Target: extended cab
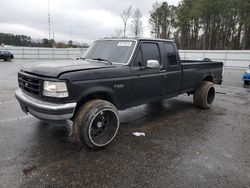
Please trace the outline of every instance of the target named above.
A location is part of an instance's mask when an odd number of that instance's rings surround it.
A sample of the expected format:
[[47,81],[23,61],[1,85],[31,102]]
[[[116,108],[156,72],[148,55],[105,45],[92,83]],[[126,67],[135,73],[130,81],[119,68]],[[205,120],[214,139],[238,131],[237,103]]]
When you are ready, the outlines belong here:
[[20,89],[17,90],[15,95],[20,104],[23,111],[31,114],[40,119],[50,121],[54,121],[73,120],[73,132],[78,142],[86,144],[90,148],[100,148],[110,143],[116,135],[119,127],[119,117],[118,110],[138,105],[175,97],[184,93],[193,94],[195,105],[202,108],[210,108],[215,96],[215,89],[213,84],[221,84],[222,78],[223,62],[201,61],[186,61],[180,60],[179,54],[175,43],[171,40],[149,39],[138,39],[105,39],[95,41],[86,53],[83,60],[65,60],[56,62],[52,61],[39,64],[23,69],[18,72],[18,80]]

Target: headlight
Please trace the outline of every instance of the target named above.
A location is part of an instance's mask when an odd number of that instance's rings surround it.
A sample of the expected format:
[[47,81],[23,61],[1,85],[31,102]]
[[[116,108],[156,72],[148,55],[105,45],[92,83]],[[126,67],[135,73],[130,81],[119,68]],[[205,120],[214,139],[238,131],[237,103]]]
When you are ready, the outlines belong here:
[[69,96],[66,83],[64,82],[58,82],[44,81],[43,86],[43,95],[46,96],[60,98],[65,98]]
[[249,69],[245,71],[247,72],[246,73],[250,74],[250,69]]

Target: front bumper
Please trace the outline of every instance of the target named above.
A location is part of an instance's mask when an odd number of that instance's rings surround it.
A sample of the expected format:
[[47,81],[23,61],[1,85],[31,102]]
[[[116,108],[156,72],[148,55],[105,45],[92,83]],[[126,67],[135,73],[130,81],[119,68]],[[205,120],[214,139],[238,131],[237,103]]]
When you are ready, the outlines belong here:
[[69,119],[73,117],[76,105],[76,102],[70,103],[60,104],[47,102],[39,100],[29,96],[22,91],[21,89],[17,89],[15,93],[16,98],[19,102],[22,109],[25,113],[29,113],[38,118],[43,120],[54,121],[60,121]]

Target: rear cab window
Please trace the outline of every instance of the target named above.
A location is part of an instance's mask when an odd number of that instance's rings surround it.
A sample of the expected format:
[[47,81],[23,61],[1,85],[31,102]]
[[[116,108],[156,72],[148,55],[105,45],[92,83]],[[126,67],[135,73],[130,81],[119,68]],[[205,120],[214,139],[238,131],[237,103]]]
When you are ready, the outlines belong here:
[[173,44],[171,43],[164,43],[164,47],[166,51],[166,60],[169,66],[171,67],[175,67],[179,65],[178,62],[177,53]]

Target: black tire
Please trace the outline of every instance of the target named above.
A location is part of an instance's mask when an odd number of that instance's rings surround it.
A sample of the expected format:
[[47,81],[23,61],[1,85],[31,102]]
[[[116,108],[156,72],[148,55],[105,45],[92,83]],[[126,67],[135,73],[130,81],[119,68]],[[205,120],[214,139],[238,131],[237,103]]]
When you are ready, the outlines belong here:
[[3,60],[6,61],[10,62],[11,60],[11,58],[9,57]]
[[244,81],[244,84],[247,85],[249,84],[249,81]]
[[83,144],[92,149],[100,149],[106,146],[113,140],[117,133],[119,128],[119,117],[118,112],[115,106],[111,103],[107,101],[103,100],[96,99],[89,101],[79,108],[76,115],[74,119],[73,128],[73,133],[78,143]]
[[211,106],[214,100],[215,94],[215,90],[213,82],[205,81],[195,90],[193,98],[194,103],[197,107],[205,109],[209,109]]

